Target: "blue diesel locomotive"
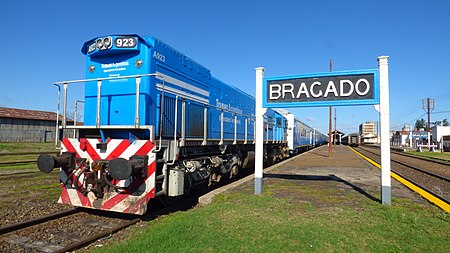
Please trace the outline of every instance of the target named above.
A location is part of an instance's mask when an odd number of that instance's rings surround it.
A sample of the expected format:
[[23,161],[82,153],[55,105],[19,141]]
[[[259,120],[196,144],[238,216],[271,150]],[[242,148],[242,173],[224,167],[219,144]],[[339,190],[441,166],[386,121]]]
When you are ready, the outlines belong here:
[[[141,214],[146,213],[148,200],[155,198],[168,202],[197,188],[204,188],[216,183],[222,179],[234,177],[239,170],[254,166],[254,141],[255,131],[265,131],[264,156],[267,164],[274,163],[290,155],[286,139],[287,122],[285,117],[277,111],[267,110],[264,129],[255,129],[255,101],[253,97],[213,77],[208,69],[157,39],[132,34],[104,36],[86,42],[80,51],[87,56],[86,79],[54,83],[62,90],[63,119],[57,127],[60,138],[58,145],[62,153],[57,156],[41,155],[38,159],[38,168],[45,173],[57,168],[61,168],[60,179],[62,191],[59,202],[75,206],[126,213]],[[66,123],[67,98],[71,86],[84,83],[84,124],[73,126]],[[75,131],[75,138],[65,138],[64,131]]]

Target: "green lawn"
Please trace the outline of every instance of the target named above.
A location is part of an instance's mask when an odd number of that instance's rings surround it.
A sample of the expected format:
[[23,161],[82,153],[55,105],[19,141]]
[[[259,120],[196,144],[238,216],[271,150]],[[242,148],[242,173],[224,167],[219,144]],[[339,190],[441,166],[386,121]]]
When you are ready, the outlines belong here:
[[140,252],[449,252],[450,232],[450,218],[449,214],[427,203],[418,203],[404,198],[394,198],[392,207],[384,206],[363,196],[355,191],[339,189],[339,182],[327,182],[332,187],[312,187],[307,183],[284,180],[273,184],[265,184],[263,197],[252,195],[252,185],[248,184],[245,189],[226,193],[218,196],[211,205],[161,217],[140,226],[134,226],[126,236],[114,238],[101,248],[92,248],[91,252],[131,252],[135,253]]
[[0,153],[12,153],[37,152],[48,152],[55,151],[55,146],[53,142],[51,143],[0,143]]
[[[19,153],[28,153],[51,152],[56,152],[54,143],[0,143],[0,153],[9,155],[0,156],[0,162],[28,161],[37,160],[38,155],[13,155]],[[18,170],[37,169],[36,162],[31,162],[33,163],[14,165],[0,165],[0,170]]]
[[430,152],[426,151],[422,152],[410,151],[405,152],[413,155],[427,157],[432,158],[436,158],[450,161],[450,153],[446,152],[443,153],[439,152]]

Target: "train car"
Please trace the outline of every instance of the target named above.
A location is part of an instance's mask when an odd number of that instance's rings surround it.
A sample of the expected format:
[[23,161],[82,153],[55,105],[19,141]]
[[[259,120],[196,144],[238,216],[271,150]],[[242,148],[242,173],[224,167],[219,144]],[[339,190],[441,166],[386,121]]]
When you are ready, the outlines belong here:
[[311,127],[295,117],[296,116],[287,111],[283,110],[277,109],[286,119],[287,123],[287,132],[286,130],[287,138],[286,136],[289,149],[291,155],[295,155],[310,149],[327,143],[326,136],[319,132],[315,128]]
[[316,130],[316,140],[315,144],[316,148],[318,146],[327,144],[329,141],[329,136],[324,134],[320,132],[317,132]]
[[[61,137],[57,147],[61,149],[60,156],[40,155],[37,162],[39,169],[45,173],[59,167],[62,192],[58,202],[75,206],[126,213],[141,214],[146,213],[148,201],[157,197],[167,204],[195,189],[208,187],[224,178],[234,177],[240,170],[254,165],[254,142],[255,131],[265,131],[264,154],[267,165],[288,156],[286,137],[286,122],[281,114],[273,110],[268,110],[265,117],[265,129],[255,129],[255,99],[235,87],[227,84],[212,76],[210,70],[157,39],[132,34],[104,36],[87,41],[80,50],[86,55],[86,79],[55,83],[63,94],[58,100],[62,105],[63,122],[57,129]],[[67,98],[72,85],[84,84],[84,126],[72,126],[67,124]],[[63,138],[63,132],[76,130],[75,138]]]
[[351,133],[353,134],[348,134],[348,135],[343,137],[342,142],[342,144],[347,145],[353,147],[358,147],[360,143],[360,138],[359,134],[355,133]]

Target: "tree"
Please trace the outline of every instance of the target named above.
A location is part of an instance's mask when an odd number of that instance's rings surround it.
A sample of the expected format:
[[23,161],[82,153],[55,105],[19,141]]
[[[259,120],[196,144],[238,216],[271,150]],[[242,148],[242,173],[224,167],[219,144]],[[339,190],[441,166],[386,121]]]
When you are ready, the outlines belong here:
[[431,123],[435,126],[440,126],[442,123],[442,121],[436,121]]
[[423,118],[421,119],[416,121],[415,126],[415,127],[417,130],[422,128],[423,129],[427,128],[426,127],[426,123],[424,119]]
[[448,119],[444,119],[441,121],[436,121],[431,123],[435,126],[448,126],[449,124],[447,120]]

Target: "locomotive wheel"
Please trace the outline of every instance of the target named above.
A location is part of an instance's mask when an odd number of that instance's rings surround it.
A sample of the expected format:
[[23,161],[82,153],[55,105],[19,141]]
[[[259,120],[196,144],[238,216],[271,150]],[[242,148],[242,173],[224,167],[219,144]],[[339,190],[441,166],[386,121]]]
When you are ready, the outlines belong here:
[[234,178],[239,172],[239,167],[236,165],[235,165],[231,168],[230,173],[230,179]]

